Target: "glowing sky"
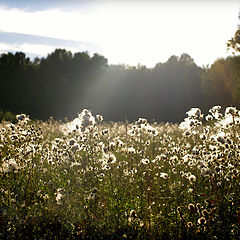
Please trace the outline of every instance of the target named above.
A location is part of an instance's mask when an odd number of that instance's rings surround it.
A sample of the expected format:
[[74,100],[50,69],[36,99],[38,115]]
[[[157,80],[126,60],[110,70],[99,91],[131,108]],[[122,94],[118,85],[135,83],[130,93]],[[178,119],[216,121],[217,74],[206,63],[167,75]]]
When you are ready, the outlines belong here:
[[55,1],[29,1],[0,1],[0,52],[15,51],[22,51],[31,55],[45,56],[57,47],[62,47],[73,52],[87,51],[91,54],[97,52],[105,56],[113,64],[123,63],[133,65],[140,63],[150,67],[159,62],[164,62],[172,55],[180,55],[187,52],[199,66],[210,64],[220,57],[225,57],[232,52],[227,52],[226,43],[232,37],[237,28],[240,5],[240,0],[199,1],[177,0],[161,1],[140,1],[136,0],[124,1],[65,1],[61,0]]

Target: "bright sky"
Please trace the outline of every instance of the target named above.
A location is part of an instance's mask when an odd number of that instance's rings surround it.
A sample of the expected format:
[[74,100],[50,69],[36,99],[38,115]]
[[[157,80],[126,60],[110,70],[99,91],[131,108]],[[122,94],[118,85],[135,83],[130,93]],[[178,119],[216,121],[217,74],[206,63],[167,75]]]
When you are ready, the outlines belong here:
[[[28,7],[30,1],[22,0],[20,5],[18,1],[10,5],[8,1],[0,0],[0,30],[3,36],[7,32],[34,35],[57,39],[73,40],[79,42],[79,46],[72,45],[70,41],[68,46],[64,45],[63,47],[74,52],[82,51],[97,52],[107,58],[110,64],[116,64],[121,63],[133,65],[141,64],[151,67],[160,62],[164,62],[172,55],[179,56],[183,53],[188,53],[199,66],[210,64],[220,57],[225,57],[232,52],[227,52],[226,43],[234,35],[239,22],[238,17],[240,9],[240,1],[236,0],[202,1],[175,0],[163,1],[100,1],[74,1],[65,1],[65,4],[52,5],[48,7],[48,2],[38,1],[38,5]],[[14,38],[14,43],[8,35],[9,41],[0,36],[0,52],[13,51],[22,51],[27,53],[45,56],[57,47],[61,47],[59,43],[55,45],[46,41],[33,42],[29,40],[18,42],[18,34]]]

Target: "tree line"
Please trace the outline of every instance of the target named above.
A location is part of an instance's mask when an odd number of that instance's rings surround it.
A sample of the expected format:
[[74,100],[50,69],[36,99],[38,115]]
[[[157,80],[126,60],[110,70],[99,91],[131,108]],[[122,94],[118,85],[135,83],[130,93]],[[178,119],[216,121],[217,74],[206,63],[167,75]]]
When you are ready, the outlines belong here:
[[102,114],[106,120],[121,121],[127,119],[131,121],[141,117],[145,117],[151,120],[162,121],[179,122],[184,119],[186,111],[193,107],[200,107],[204,112],[215,104],[225,106],[233,105],[240,107],[240,56],[233,56],[217,60],[209,67],[200,67],[195,64],[193,58],[184,52],[180,57],[172,56],[164,63],[157,63],[152,69],[142,65],[135,66],[117,65],[109,65],[107,58],[96,53],[92,57],[86,52],[79,52],[74,54],[64,49],[57,49],[44,58],[31,60],[22,52],[0,54],[0,108],[2,112],[9,111],[15,114],[22,112],[29,114],[31,118],[45,120],[52,116],[56,119],[72,118],[84,108],[90,109],[96,114]]

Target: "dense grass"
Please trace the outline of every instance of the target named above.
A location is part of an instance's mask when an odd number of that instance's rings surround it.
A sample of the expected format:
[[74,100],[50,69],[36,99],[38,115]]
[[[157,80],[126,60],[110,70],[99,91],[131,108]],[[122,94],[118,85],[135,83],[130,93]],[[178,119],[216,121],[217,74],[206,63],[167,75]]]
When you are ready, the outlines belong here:
[[88,110],[84,110],[74,121],[65,124],[51,120],[47,122],[32,122],[24,115],[17,116],[18,121],[15,125],[2,121],[0,133],[1,165],[0,180],[1,187],[0,200],[0,239],[240,239],[240,194],[239,185],[240,181],[239,162],[240,151],[239,110],[229,107],[222,116],[219,107],[213,107],[206,119],[196,107],[190,110],[186,119],[180,125],[149,123],[144,119],[140,119],[135,123],[103,123],[100,115],[95,117]]

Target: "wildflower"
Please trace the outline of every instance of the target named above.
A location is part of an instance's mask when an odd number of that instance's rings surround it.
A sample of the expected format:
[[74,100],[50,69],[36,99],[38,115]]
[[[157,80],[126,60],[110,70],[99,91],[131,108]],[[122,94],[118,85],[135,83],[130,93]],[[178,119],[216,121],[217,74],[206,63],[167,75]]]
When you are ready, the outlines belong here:
[[202,167],[201,170],[201,176],[206,177],[210,177],[212,174],[210,169],[206,167]]
[[192,183],[196,181],[196,177],[194,175],[190,175],[189,177],[189,181]]
[[134,167],[131,171],[132,174],[136,174],[137,173],[137,169],[135,168]]
[[45,199],[45,200],[50,198],[48,194],[45,194],[41,196],[43,197],[41,198]]
[[122,147],[124,145],[123,141],[122,141],[119,139],[117,139],[117,146]]
[[16,119],[19,121],[23,121],[26,117],[26,115],[24,114],[19,114],[21,115],[16,115]]
[[159,133],[158,132],[156,129],[149,125],[147,125],[146,128],[147,132],[150,133],[155,136]]
[[61,200],[63,195],[59,192],[61,190],[58,189],[58,192],[56,194],[56,198],[57,204],[61,204],[60,200]]
[[140,219],[139,226],[142,227],[144,226],[144,222],[141,220]]
[[133,147],[129,147],[131,148],[128,148],[127,152],[128,150],[128,154],[135,154],[136,152],[136,151]]
[[[194,131],[193,131],[196,127],[202,125],[202,123],[199,119],[195,118],[187,117],[189,118],[185,118],[184,121],[179,124],[179,129],[191,131],[191,132],[188,133],[195,134],[198,132]],[[186,134],[189,132],[184,133]]]
[[197,202],[196,207],[199,213],[201,210],[201,206],[199,202],[198,204]]
[[81,120],[81,124],[83,127],[87,127],[95,124],[95,119],[90,111],[86,109],[84,109],[79,115],[79,119]]
[[237,107],[227,107],[225,111],[225,115],[231,114],[232,115],[237,115],[238,111],[236,108]]
[[129,216],[135,218],[137,217],[137,215],[135,211],[136,210],[131,210]]
[[19,167],[15,160],[14,159],[11,159],[3,161],[3,163],[1,169],[2,167],[2,171],[0,172],[7,173],[11,171],[18,171]]
[[194,118],[202,118],[203,116],[203,114],[202,114],[200,109],[198,108],[192,108],[187,112],[185,113],[189,116],[187,117]]
[[73,146],[71,145],[75,145],[73,144],[77,141],[73,138],[72,138],[68,141],[68,145]]
[[125,176],[128,176],[129,172],[128,169],[124,169],[123,172]]
[[184,136],[189,137],[191,135],[191,131],[187,130],[183,133]]
[[87,198],[87,200],[91,200],[95,199],[96,195],[96,193],[91,192]]
[[220,112],[221,108],[221,106],[215,106],[213,107],[209,110],[209,111],[215,119],[220,119],[222,116]]
[[55,138],[55,143],[58,144],[62,143],[63,141],[63,140],[59,138]]
[[225,142],[225,141],[224,137],[220,136],[218,136],[216,140],[221,143],[224,144]]
[[192,222],[188,222],[187,225],[188,228],[192,228],[193,227],[193,223]]
[[141,159],[141,163],[144,164],[149,164],[150,163],[149,159],[145,158],[146,159]]
[[143,118],[139,118],[137,122],[135,123],[138,125],[146,125],[147,123],[147,119]]
[[180,217],[182,218],[183,216],[182,212],[180,207],[177,207],[177,211]]
[[207,138],[205,134],[201,134],[200,137],[200,139],[205,140],[207,139],[205,138]]
[[136,220],[137,216],[136,212],[134,211],[136,210],[131,210],[129,215],[128,222],[130,223],[135,220]]
[[131,136],[132,138],[136,133],[136,131],[135,131],[131,129],[132,130],[128,130],[127,134]]
[[109,149],[114,150],[114,149],[116,146],[117,145],[113,142],[109,142]]
[[94,132],[93,135],[94,138],[96,138],[100,135],[99,134],[98,132]]
[[103,131],[102,129],[102,135],[107,135],[108,133],[108,129],[104,129]]
[[192,193],[193,191],[192,187],[191,189],[190,187],[188,190],[189,193]]
[[101,115],[96,115],[97,122],[102,122],[103,120],[103,116]]
[[203,217],[202,217],[198,219],[198,223],[199,225],[203,225],[206,224],[206,219]]
[[104,164],[106,165],[103,165],[102,170],[107,170],[107,171],[111,169],[111,168],[108,164]]
[[195,208],[194,204],[190,203],[188,206],[188,208],[191,212],[195,212]]
[[171,163],[175,163],[174,162],[178,161],[178,157],[175,155],[173,156],[169,159],[170,164]]
[[110,162],[111,164],[116,162],[116,156],[115,155],[111,153],[111,154],[108,155],[107,163],[109,164]]
[[74,152],[80,149],[80,145],[77,143],[75,143],[71,148],[72,151]]
[[220,111],[221,110],[221,106],[218,105],[213,107],[208,111],[212,113],[213,113],[217,111]]
[[191,160],[191,156],[192,157],[190,154],[187,154],[181,158],[185,161],[183,162],[186,163]]
[[177,212],[180,213],[181,212],[181,208],[179,207],[177,207]]
[[212,121],[213,119],[213,117],[209,114],[205,117],[206,121]]
[[209,213],[205,208],[202,212],[202,213],[206,220],[210,219],[209,218]]
[[167,173],[162,173],[164,172],[160,173],[160,177],[166,179],[167,179],[168,175]]

